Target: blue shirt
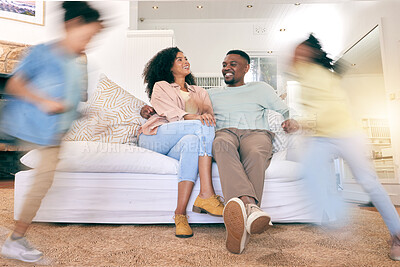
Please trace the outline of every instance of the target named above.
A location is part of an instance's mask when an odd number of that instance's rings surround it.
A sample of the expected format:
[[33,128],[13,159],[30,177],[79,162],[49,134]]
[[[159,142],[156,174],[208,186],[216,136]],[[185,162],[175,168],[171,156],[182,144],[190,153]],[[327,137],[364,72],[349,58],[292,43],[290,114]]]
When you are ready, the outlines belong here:
[[216,131],[224,128],[253,129],[270,130],[268,123],[268,110],[273,110],[280,113],[287,119],[289,115],[289,110],[285,103],[278,97],[273,88],[264,82],[251,82],[242,86],[234,87],[230,87],[214,88],[207,90],[211,100],[216,120]]
[[61,114],[48,114],[42,111],[35,105],[16,97],[9,96],[7,103],[2,111],[0,126],[2,131],[11,136],[33,143],[41,145],[59,145],[62,136],[69,128],[72,123],[77,117],[78,114],[76,110],[80,100],[82,73],[76,61],[76,56],[69,54],[60,47],[55,44],[43,44],[32,47],[28,54],[17,67],[13,75],[21,75],[27,82],[27,88],[34,93],[53,100],[60,101],[68,107],[68,111]]

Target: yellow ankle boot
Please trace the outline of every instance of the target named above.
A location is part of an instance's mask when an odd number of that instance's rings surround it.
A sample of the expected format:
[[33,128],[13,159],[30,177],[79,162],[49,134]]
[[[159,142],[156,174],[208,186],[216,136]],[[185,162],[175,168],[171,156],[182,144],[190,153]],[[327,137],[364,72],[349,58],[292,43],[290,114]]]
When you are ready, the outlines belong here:
[[200,213],[205,213],[209,214],[213,216],[217,216],[222,217],[224,206],[223,201],[222,201],[220,196],[216,195],[214,195],[206,199],[203,199],[198,196],[196,199],[192,209],[193,212]]
[[188,222],[187,217],[186,215],[180,214],[176,214],[174,217],[176,228],[176,233],[175,235],[180,238],[186,238],[191,237],[193,236],[193,232]]

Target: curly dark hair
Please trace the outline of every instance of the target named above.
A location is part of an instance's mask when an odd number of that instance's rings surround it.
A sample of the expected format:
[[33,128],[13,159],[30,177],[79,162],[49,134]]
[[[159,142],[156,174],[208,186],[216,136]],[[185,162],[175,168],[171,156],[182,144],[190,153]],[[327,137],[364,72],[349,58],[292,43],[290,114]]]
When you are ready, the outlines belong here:
[[310,34],[308,39],[301,43],[301,45],[305,45],[313,49],[314,51],[312,58],[313,62],[326,68],[332,70],[338,74],[342,74],[345,72],[346,68],[343,62],[338,62],[334,63],[333,59],[330,58],[324,50],[323,50],[319,40],[312,34]]
[[[175,47],[171,47],[162,50],[159,52],[147,63],[143,72],[144,83],[147,83],[146,90],[150,100],[153,91],[154,83],[161,81],[165,81],[169,83],[174,83],[174,77],[171,70],[175,61],[178,52],[182,52],[179,48]],[[190,85],[195,85],[194,75],[190,74],[185,77],[186,84],[187,83]]]

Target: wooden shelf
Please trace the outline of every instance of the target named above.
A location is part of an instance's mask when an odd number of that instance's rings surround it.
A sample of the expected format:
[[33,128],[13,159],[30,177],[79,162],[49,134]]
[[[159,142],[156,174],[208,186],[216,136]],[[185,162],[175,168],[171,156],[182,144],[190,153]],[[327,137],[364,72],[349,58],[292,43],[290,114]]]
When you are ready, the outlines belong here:
[[19,148],[19,147],[12,145],[4,143],[0,143],[0,151],[24,151],[24,150]]

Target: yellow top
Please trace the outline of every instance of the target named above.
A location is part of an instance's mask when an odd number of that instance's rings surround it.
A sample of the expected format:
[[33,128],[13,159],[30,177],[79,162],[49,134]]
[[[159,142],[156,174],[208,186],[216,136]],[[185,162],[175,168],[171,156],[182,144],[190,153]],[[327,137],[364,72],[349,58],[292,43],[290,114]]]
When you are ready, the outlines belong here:
[[185,91],[180,90],[181,97],[182,97],[185,102],[185,111],[190,114],[196,114],[198,110],[198,108],[196,104],[192,101],[191,102],[190,93]]
[[341,137],[353,132],[357,129],[355,123],[352,119],[349,109],[349,105],[347,95],[343,88],[340,85],[340,77],[333,72],[317,64],[303,62],[296,64],[295,68],[299,76],[299,81],[301,85],[301,96],[300,103],[303,107],[302,114],[302,118],[299,120],[302,126],[309,131],[311,135],[325,137]]

